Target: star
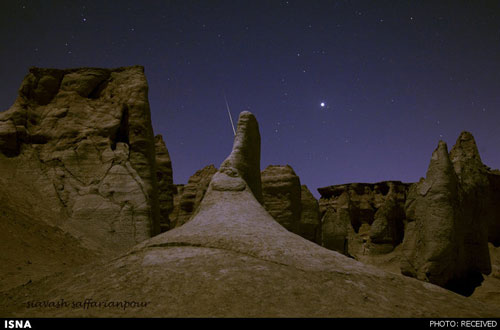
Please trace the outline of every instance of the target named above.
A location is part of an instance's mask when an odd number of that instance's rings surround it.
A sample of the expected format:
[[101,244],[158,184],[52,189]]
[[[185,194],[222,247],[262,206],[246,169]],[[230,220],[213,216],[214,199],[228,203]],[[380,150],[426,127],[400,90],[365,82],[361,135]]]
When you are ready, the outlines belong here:
[[323,109],[326,105],[325,102],[321,102],[320,105]]

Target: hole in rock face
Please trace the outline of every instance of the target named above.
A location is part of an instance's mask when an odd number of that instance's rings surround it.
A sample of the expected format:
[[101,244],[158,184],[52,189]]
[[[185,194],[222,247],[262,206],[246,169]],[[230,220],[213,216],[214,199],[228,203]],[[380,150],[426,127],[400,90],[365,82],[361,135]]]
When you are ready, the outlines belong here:
[[381,182],[383,183],[378,183],[377,186],[378,189],[383,196],[386,196],[389,192],[390,188],[388,184],[385,182]]
[[471,272],[462,278],[456,279],[451,280],[443,287],[449,290],[459,294],[467,297],[471,296],[476,288],[480,286],[484,279],[480,272]]
[[120,142],[124,143],[129,144],[129,111],[127,105],[124,105],[122,111],[122,115],[119,127],[114,137],[112,140],[111,146],[112,150],[116,150],[116,144]]
[[354,230],[356,234],[359,233],[359,230],[362,224],[362,222],[360,219],[360,213],[358,209],[352,209],[350,213],[350,215],[351,225]]
[[107,86],[109,82],[109,80],[107,79],[105,79],[96,86],[91,92],[88,96],[89,99],[98,99],[101,95],[101,94]]

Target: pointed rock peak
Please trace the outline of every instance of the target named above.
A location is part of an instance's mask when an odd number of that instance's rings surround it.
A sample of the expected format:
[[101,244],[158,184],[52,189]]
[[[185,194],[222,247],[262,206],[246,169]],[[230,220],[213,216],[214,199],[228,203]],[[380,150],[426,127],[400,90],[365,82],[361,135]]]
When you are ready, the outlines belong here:
[[447,145],[446,143],[440,140],[437,147],[434,151],[432,155],[431,160],[429,167],[429,168],[434,165],[435,166],[437,165],[444,166],[450,161],[449,157]]
[[457,180],[453,165],[451,162],[448,151],[447,145],[444,141],[439,141],[438,147],[434,151],[431,158],[426,177],[425,183],[431,186],[435,183],[442,184],[455,184]]
[[245,181],[258,201],[262,202],[261,174],[260,169],[260,144],[261,140],[259,130],[258,123],[255,117],[251,112],[243,111],[240,114],[232,151],[230,155],[225,160],[221,165],[219,172],[223,173],[231,177],[239,177]]
[[167,158],[170,159],[170,156],[168,150],[161,134],[158,134],[154,137],[155,139],[156,155],[158,156],[162,156]]
[[481,158],[474,138],[470,132],[464,131],[460,135],[450,153],[450,157],[453,163],[462,162],[469,162],[471,161],[482,164]]
[[156,136],[155,134],[155,142],[158,143],[161,141],[161,142],[165,142],[163,140],[163,136],[161,134],[157,134]]

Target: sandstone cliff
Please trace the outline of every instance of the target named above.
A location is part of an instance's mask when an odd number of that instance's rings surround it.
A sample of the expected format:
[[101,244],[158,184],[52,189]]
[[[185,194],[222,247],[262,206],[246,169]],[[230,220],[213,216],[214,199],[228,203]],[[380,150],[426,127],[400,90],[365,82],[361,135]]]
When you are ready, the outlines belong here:
[[298,233],[302,209],[301,206],[301,188],[300,179],[289,165],[284,166],[276,165],[270,165],[263,170],[261,174],[262,182],[263,206],[275,220],[288,230],[295,233]]
[[[151,123],[147,93],[148,87],[142,66],[114,69],[102,69],[88,68],[63,70],[32,68],[23,81],[14,105],[8,110],[0,114],[0,153],[4,155],[2,161],[11,168],[12,185],[16,185],[16,178],[29,177],[35,180],[33,187],[37,190],[52,213],[61,215],[55,219],[48,217],[44,219],[64,230],[76,238],[86,247],[96,251],[120,252],[158,233],[160,228],[157,177],[155,161],[155,144]],[[2,188],[8,193],[8,185]]]

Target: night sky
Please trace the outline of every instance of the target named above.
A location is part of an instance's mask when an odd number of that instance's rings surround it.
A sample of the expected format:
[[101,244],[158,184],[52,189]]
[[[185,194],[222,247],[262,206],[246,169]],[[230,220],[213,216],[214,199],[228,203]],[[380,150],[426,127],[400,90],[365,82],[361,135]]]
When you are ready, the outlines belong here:
[[353,182],[373,182],[392,179],[413,182],[424,176],[433,150],[441,138],[451,147],[462,130],[468,130],[475,136],[484,163],[494,168],[500,168],[500,1],[292,1],[208,1],[17,1],[1,0],[0,8],[0,110],[6,110],[13,103],[19,86],[30,66],[65,68],[86,66],[111,68],[138,64],[145,66],[154,131],[163,135],[172,158],[175,183],[185,183],[194,172],[207,164],[218,166],[231,151],[233,135],[224,100],[224,92],[235,120],[241,110],[251,110],[259,121],[262,140],[261,168],[271,164],[289,164],[316,195],[316,187]]

